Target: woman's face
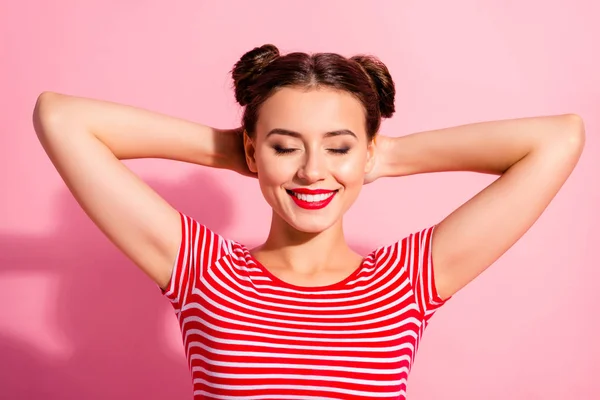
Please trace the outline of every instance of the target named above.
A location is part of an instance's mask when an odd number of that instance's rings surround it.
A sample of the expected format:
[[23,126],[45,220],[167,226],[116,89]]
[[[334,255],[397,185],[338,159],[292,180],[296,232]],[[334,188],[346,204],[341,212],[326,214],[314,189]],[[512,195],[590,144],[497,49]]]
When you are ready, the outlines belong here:
[[365,112],[360,102],[350,94],[330,89],[305,90],[296,88],[281,88],[261,106],[253,140],[246,137],[245,144],[249,169],[257,173],[262,193],[275,212],[292,227],[303,232],[317,233],[325,230],[338,222],[356,199],[363,185],[365,175],[373,166],[374,145],[368,140],[365,128]]

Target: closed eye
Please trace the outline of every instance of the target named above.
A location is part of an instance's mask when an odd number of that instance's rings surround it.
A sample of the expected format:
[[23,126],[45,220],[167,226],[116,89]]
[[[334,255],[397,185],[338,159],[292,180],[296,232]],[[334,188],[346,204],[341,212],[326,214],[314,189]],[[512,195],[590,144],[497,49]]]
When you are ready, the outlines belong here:
[[339,148],[335,149],[328,149],[329,152],[334,154],[343,155],[348,153],[349,152],[349,148]]
[[293,152],[297,150],[293,148],[286,148],[279,146],[274,146],[273,149],[274,149],[276,153],[280,155],[293,153]]
[[[279,146],[274,146],[273,148],[278,155],[290,154],[298,150],[299,149],[291,148],[287,148]],[[326,150],[329,151],[327,152],[337,155],[343,155],[348,153],[350,149],[348,148],[331,148]]]

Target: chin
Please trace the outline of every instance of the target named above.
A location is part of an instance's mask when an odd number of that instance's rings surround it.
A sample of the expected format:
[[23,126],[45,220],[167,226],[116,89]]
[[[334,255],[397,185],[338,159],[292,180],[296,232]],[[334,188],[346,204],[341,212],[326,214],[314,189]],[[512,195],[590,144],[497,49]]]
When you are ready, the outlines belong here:
[[313,234],[317,234],[327,230],[332,227],[338,222],[338,218],[333,218],[326,216],[316,216],[316,215],[312,217],[308,216],[295,216],[295,218],[283,218],[291,227],[300,232]]
[[300,232],[312,234],[318,234],[325,231],[333,225],[328,225],[318,224],[314,223],[316,224],[297,224],[291,225],[293,228]]

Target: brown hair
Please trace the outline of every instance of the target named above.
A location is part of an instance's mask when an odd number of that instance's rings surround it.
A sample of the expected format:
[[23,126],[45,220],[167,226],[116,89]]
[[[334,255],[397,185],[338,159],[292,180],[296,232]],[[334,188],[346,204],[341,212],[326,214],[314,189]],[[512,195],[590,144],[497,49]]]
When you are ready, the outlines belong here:
[[231,72],[234,82],[236,100],[244,109],[242,125],[249,135],[253,136],[260,106],[278,89],[284,87],[296,87],[309,88],[327,87],[351,93],[363,104],[366,114],[366,129],[368,138],[372,139],[379,130],[381,119],[391,117],[395,110],[394,103],[395,87],[387,67],[376,57],[365,55],[359,55],[347,58],[335,53],[323,53],[309,54],[301,52],[294,52],[281,56],[276,46],[267,44],[244,53]]

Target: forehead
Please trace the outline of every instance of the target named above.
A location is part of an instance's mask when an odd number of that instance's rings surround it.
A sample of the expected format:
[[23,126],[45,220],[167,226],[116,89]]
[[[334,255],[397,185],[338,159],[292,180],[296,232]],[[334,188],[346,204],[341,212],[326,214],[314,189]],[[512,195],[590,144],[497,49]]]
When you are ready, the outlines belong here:
[[291,88],[287,87],[280,89],[262,104],[260,109],[256,128],[259,135],[263,134],[275,128],[292,130],[304,134],[320,134],[330,131],[345,129],[351,130],[359,136],[366,136],[365,125],[365,112],[360,101],[350,94],[346,92],[325,88],[307,90],[300,88]]

